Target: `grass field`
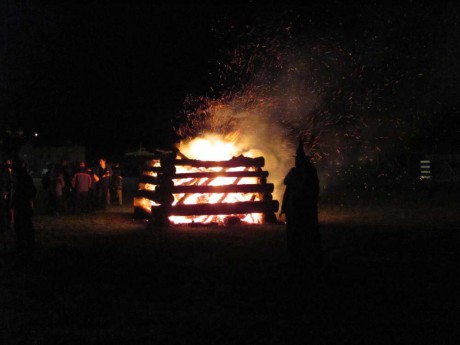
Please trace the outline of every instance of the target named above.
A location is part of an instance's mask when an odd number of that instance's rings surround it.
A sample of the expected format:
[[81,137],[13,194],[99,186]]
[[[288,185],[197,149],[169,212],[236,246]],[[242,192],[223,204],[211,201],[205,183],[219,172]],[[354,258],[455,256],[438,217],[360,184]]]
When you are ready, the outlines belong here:
[[38,248],[32,257],[4,253],[0,255],[0,344],[236,344],[240,343],[269,344],[459,344],[460,333],[456,318],[459,313],[459,238],[460,210],[458,201],[440,197],[427,201],[422,198],[381,197],[372,199],[328,198],[320,204],[320,226],[326,262],[321,278],[314,277],[305,272],[286,266],[284,225],[269,225],[222,227],[186,227],[152,228],[147,222],[133,218],[131,206],[111,207],[108,211],[82,216],[69,215],[57,217],[41,215],[35,217]]

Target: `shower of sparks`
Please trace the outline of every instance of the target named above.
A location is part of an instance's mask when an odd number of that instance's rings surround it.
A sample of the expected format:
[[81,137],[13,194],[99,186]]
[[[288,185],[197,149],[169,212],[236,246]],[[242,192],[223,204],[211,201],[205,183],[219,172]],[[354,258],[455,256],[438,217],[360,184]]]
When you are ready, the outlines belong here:
[[[432,120],[423,109],[412,105],[422,104],[425,100],[414,101],[415,89],[424,81],[428,63],[432,57],[409,35],[398,37],[396,32],[365,31],[353,38],[342,32],[332,32],[327,35],[310,37],[301,31],[306,26],[294,20],[286,24],[274,23],[258,27],[246,27],[238,38],[239,46],[227,52],[228,60],[220,63],[218,85],[212,88],[213,97],[188,97],[184,104],[183,120],[177,131],[182,138],[194,138],[209,132],[223,134],[238,133],[241,146],[258,150],[266,157],[267,167],[279,187],[285,173],[292,164],[295,143],[299,136],[304,139],[306,151],[312,156],[318,167],[323,187],[334,183],[361,185],[364,189],[368,188],[370,174],[380,177],[386,176],[387,172],[381,164],[375,172],[375,164],[383,159],[392,164],[393,174],[403,173],[398,171],[403,150]],[[409,48],[398,43],[410,40],[413,45]],[[414,24],[402,23],[401,28]],[[424,120],[421,127],[417,120]],[[410,99],[401,99],[402,94]]]

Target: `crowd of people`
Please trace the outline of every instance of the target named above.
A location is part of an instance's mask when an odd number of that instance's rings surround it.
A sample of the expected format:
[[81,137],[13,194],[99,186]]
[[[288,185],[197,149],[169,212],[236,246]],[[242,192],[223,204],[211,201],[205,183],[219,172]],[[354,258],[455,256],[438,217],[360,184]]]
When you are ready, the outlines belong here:
[[[119,162],[109,166],[104,158],[100,158],[96,167],[88,167],[85,161],[81,161],[75,169],[64,160],[59,164],[49,164],[48,168],[42,177],[42,185],[44,192],[46,209],[47,213],[52,215],[89,213],[98,210],[105,210],[109,204],[123,205],[123,179]],[[37,188],[26,166],[18,159],[6,159],[0,165],[0,245],[6,247],[5,251],[12,250],[30,253],[35,245],[35,233],[32,220],[37,192]],[[3,252],[5,248],[0,248]]]
[[119,205],[123,205],[123,179],[119,162],[112,165],[107,164],[106,159],[100,158],[96,166],[88,166],[85,161],[80,161],[79,166],[72,168],[65,159],[59,164],[50,164],[46,172],[42,178],[42,186],[45,194],[47,213],[56,215],[89,213],[94,211],[107,209],[109,204]]

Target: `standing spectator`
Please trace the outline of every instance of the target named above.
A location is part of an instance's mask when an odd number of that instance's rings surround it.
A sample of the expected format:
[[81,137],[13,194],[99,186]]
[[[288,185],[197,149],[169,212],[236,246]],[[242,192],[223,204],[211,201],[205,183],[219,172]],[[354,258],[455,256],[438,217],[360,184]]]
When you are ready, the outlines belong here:
[[51,163],[47,165],[47,169],[45,173],[42,177],[42,187],[45,192],[46,204],[46,209],[47,213],[54,214],[56,206],[55,199],[54,177],[54,173],[56,168],[55,165]]
[[4,164],[0,164],[0,235],[6,250],[10,250],[10,246],[12,242],[13,237],[11,232],[12,218],[12,214],[11,203],[13,188],[13,180],[12,171],[11,160],[7,159]]
[[98,206],[99,209],[107,209],[107,205],[109,204],[109,195],[110,179],[112,175],[112,170],[107,164],[105,158],[99,158],[99,165],[96,169],[96,174],[98,178],[97,186]]
[[2,169],[1,178],[1,191],[4,192],[4,201],[3,205],[4,209],[1,214],[5,216],[2,219],[4,223],[3,225],[7,228],[11,228],[12,216],[12,208],[11,208],[13,192],[13,182],[14,178],[12,168],[12,159],[7,159],[3,165]]
[[92,212],[97,209],[97,183],[99,180],[98,176],[94,173],[92,168],[87,168],[86,172],[90,175],[91,179],[91,185],[89,191],[88,197],[88,201],[89,211]]
[[89,191],[91,187],[92,181],[91,177],[87,171],[85,162],[81,161],[79,167],[79,171],[74,174],[72,180],[72,187],[75,192],[75,213],[77,214],[89,212]]
[[315,273],[322,267],[322,256],[321,241],[318,226],[318,210],[317,206],[319,191],[319,181],[316,168],[311,162],[309,157],[305,155],[303,147],[303,142],[299,139],[299,145],[296,152],[295,165],[289,172],[283,181],[286,187],[281,213],[285,213],[286,217],[286,231],[288,251],[290,264],[296,267],[300,267],[308,269]]
[[122,177],[120,164],[118,162],[116,163],[115,163],[112,169],[113,170],[112,183],[112,194],[115,202],[120,206],[122,206],[123,200],[123,177]]
[[58,167],[55,171],[54,193],[55,201],[55,214],[58,215],[63,213],[64,209],[64,191],[66,186],[65,183],[64,174],[62,170]]
[[73,176],[73,172],[66,159],[62,159],[59,168],[62,172],[64,179],[63,200],[63,207],[66,212],[70,210],[72,210],[73,206],[72,189],[71,181]]
[[37,191],[32,178],[25,167],[23,165],[21,161],[18,160],[13,163],[13,172],[15,177],[14,186],[14,191],[12,200],[13,218],[14,229],[15,229],[17,242],[16,249],[19,252],[23,252],[30,253],[35,247],[35,232],[32,220],[34,203]]

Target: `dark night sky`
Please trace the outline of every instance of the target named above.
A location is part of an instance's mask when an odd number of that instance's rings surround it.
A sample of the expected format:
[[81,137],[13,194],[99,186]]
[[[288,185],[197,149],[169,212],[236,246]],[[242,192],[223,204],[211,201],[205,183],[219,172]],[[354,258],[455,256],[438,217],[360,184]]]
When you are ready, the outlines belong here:
[[[89,3],[82,5],[61,5],[9,1],[1,5],[0,74],[2,126],[23,129],[28,133],[39,132],[42,142],[62,143],[68,140],[107,152],[135,148],[142,142],[152,146],[159,146],[172,139],[171,119],[180,112],[184,98],[189,94],[197,96],[206,94],[216,82],[216,62],[224,58],[222,54],[239,43],[235,36],[229,40],[228,30],[254,26],[277,17],[289,15],[303,22],[304,34],[311,38],[329,36],[341,37],[345,40],[363,39],[366,35],[378,34],[382,42],[382,52],[387,44],[391,49],[391,53],[386,53],[394,67],[389,73],[389,79],[401,77],[400,94],[395,95],[395,103],[405,99],[431,107],[434,102],[456,107],[460,69],[457,62],[460,52],[458,19],[459,7],[453,3],[441,6],[408,2],[392,7],[373,5],[348,7],[340,2],[314,6],[236,5],[231,6],[201,5],[164,5],[128,2],[109,5]],[[405,76],[401,75],[404,70],[411,71]]]
[[6,55],[2,68],[2,87],[5,91],[2,108],[12,123],[29,131],[37,131],[48,138],[53,137],[59,142],[67,138],[77,142],[89,143],[107,148],[122,140],[128,145],[137,145],[141,140],[133,138],[144,137],[151,132],[155,136],[169,136],[169,120],[178,109],[186,93],[204,91],[206,87],[206,72],[208,61],[214,58],[214,48],[210,39],[209,20],[202,21],[197,10],[182,6],[162,7],[134,5],[31,6],[18,6],[10,4],[7,10],[6,34],[3,38],[3,50]]

